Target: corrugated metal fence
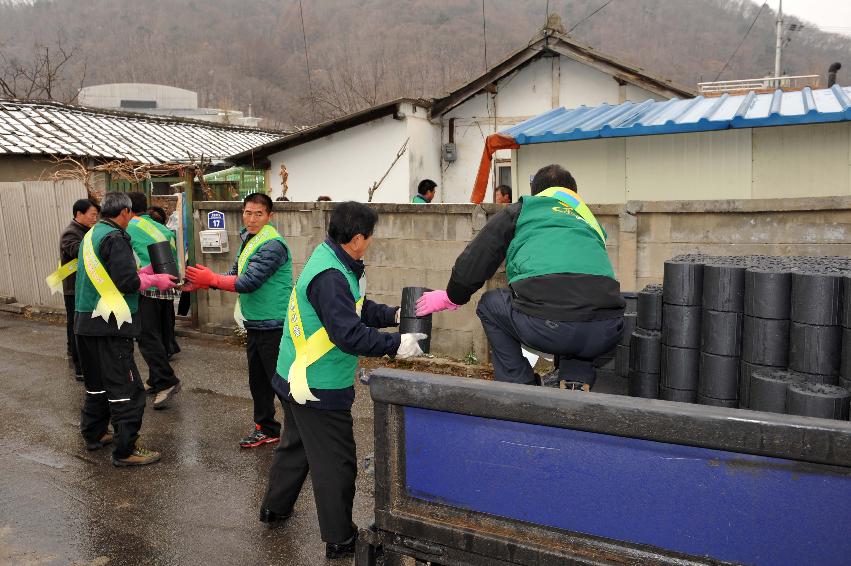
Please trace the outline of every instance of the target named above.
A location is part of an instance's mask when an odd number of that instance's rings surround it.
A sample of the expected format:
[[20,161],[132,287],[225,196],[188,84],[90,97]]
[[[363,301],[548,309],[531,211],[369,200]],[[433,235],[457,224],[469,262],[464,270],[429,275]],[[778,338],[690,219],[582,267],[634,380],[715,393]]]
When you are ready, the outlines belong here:
[[29,182],[0,182],[0,295],[13,296],[21,303],[63,308],[63,300],[60,294],[52,295],[44,280],[47,275],[56,269],[59,259],[58,245],[60,233],[72,219],[72,208],[74,201],[87,196],[84,184],[76,181],[33,181]]

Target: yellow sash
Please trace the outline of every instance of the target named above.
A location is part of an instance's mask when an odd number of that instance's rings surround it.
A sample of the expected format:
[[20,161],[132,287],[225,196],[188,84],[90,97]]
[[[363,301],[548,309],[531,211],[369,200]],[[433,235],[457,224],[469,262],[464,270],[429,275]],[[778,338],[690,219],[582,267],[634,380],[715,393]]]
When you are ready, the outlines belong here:
[[83,260],[86,273],[96,290],[100,298],[92,314],[92,318],[100,316],[108,323],[110,315],[114,313],[119,330],[123,324],[132,322],[132,316],[128,305],[122,294],[117,288],[95,253],[92,241],[93,230],[89,230],[84,237],[82,242],[83,248]]
[[52,294],[62,291],[62,281],[69,276],[76,273],[78,265],[78,259],[76,258],[63,265],[60,265],[57,270],[46,277],[45,280],[50,289]]
[[[166,237],[164,235],[152,222],[145,218],[139,217],[134,217],[130,222],[140,228],[156,242],[166,241]],[[173,240],[169,239],[172,251],[176,261],[177,253],[176,246]]]
[[[291,395],[297,403],[303,404],[307,401],[318,401],[319,399],[313,396],[308,385],[306,373],[307,367],[314,363],[336,346],[329,339],[326,329],[322,327],[312,334],[309,338],[305,338],[295,287],[291,295],[288,308],[288,323],[289,333],[295,348],[296,356],[289,369],[288,380]],[[363,302],[363,296],[356,302],[356,312],[360,315]]]
[[[237,275],[241,274],[249,258],[254,252],[254,251],[265,243],[279,236],[279,234],[275,228],[267,224],[246,244],[239,256],[237,262]],[[234,312],[234,319],[236,323],[240,328],[244,328],[244,321],[246,320],[242,314],[239,296],[237,296]]]
[[605,245],[606,238],[604,233],[597,220],[582,198],[574,191],[564,187],[552,187],[540,192],[534,196],[555,198],[563,204],[576,212],[579,217],[583,220],[595,231]]

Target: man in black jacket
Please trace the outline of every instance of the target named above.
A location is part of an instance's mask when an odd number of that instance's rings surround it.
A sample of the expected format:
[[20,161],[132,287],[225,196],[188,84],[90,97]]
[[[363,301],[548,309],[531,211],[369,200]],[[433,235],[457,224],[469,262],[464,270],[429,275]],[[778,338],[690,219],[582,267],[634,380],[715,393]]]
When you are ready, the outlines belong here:
[[588,391],[596,379],[592,360],[616,346],[622,334],[625,303],[605,248],[606,234],[577,192],[576,182],[570,173],[558,165],[550,165],[539,170],[533,178],[530,197],[523,197],[494,216],[457,259],[446,290],[425,293],[418,302],[417,316],[421,316],[447,309],[453,310],[468,302],[505,260],[509,287],[485,292],[476,309],[491,344],[495,380],[535,385],[533,370],[521,353],[521,344],[559,357],[558,378],[563,387]]
[[[98,220],[100,208],[97,204],[88,199],[79,199],[72,206],[73,220],[63,231],[60,237],[60,265],[65,265],[77,259],[80,245],[85,234]],[[76,273],[72,273],[62,280],[63,295],[66,312],[66,326],[68,355],[72,360],[77,381],[82,381],[83,377],[76,340],[74,333],[74,291],[76,280]]]
[[[138,271],[129,236],[125,230],[132,216],[130,198],[124,193],[107,193],[102,202],[103,218],[84,237],[78,257],[79,268],[75,291],[75,327],[83,370],[86,393],[80,425],[87,449],[96,450],[109,443],[115,443],[112,461],[115,466],[135,466],[153,463],[159,460],[160,454],[136,446],[145,405],[144,387],[133,356],[134,342],[141,327],[138,306],[139,290],[154,286],[161,290],[175,287],[175,283],[169,274],[153,274],[152,269]],[[108,433],[108,425],[111,420],[114,432]]]

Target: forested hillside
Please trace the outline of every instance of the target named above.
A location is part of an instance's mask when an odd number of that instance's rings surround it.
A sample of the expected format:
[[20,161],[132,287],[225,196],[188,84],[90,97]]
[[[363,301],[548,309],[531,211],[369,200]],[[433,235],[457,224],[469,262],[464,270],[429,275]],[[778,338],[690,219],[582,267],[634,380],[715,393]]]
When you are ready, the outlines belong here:
[[[299,0],[6,0],[0,2],[0,52],[3,78],[21,92],[27,79],[13,76],[39,59],[47,46],[54,60],[72,54],[55,77],[51,97],[69,100],[80,86],[112,82],[142,82],[163,83],[199,91],[201,105],[246,110],[251,103],[255,114],[268,118],[264,125],[275,127],[301,126],[400,96],[437,97],[477,74],[524,45],[545,22],[547,9],[560,15],[569,32],[582,42],[658,74],[692,87],[700,80],[714,80],[756,16],[759,6],[748,0],[548,0],[485,0],[484,23],[481,0],[362,0],[301,0],[311,73],[308,84]],[[783,66],[789,74],[824,74],[831,61],[843,62],[840,81],[851,72],[851,37],[823,33],[806,24],[803,31],[790,33]],[[765,7],[740,51],[720,78],[748,78],[773,72],[774,13]],[[606,3],[604,8],[585,21],[586,17]],[[787,24],[802,22],[787,17]]]

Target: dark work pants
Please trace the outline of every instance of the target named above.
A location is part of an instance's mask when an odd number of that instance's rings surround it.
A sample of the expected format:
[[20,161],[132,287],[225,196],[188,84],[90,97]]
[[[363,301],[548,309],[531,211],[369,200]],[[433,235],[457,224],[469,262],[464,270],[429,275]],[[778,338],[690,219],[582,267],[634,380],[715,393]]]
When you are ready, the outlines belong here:
[[247,353],[249,380],[249,386],[254,406],[254,421],[263,433],[276,437],[280,435],[281,424],[275,420],[275,394],[271,384],[276,371],[280,343],[283,329],[265,330],[247,329]]
[[75,295],[63,295],[66,312],[66,323],[67,345],[68,354],[71,358],[77,375],[81,374],[82,370],[80,360],[74,329],[75,309]]
[[168,300],[162,299],[163,304],[162,311],[162,326],[161,330],[164,347],[168,356],[171,356],[181,351],[181,350],[176,340],[175,327],[176,320],[173,300]]
[[175,385],[180,382],[168,360],[168,354],[164,346],[164,342],[162,333],[164,312],[171,307],[171,301],[139,296],[139,315],[141,319],[141,331],[138,339],[139,349],[149,369],[148,385],[156,392],[164,390]]
[[107,431],[108,422],[112,422],[114,434],[114,456],[119,459],[128,457],[134,449],[141,426],[145,404],[144,387],[133,357],[133,339],[125,337],[109,337],[77,336],[83,370],[86,393],[81,415],[81,432],[86,441],[98,441]]
[[620,339],[623,331],[623,317],[597,321],[579,322],[546,320],[528,315],[513,308],[511,290],[504,288],[485,292],[478,305],[477,312],[491,346],[494,380],[499,381],[526,384],[534,383],[534,374],[532,368],[521,353],[521,344],[542,352],[559,356],[559,379],[586,383],[592,386],[596,377],[592,362],[595,358],[613,349]]
[[284,434],[275,452],[270,471],[268,485],[262,506],[276,513],[286,515],[291,513],[308,472],[310,473],[322,540],[327,543],[342,543],[349,539],[355,531],[352,521],[352,510],[357,471],[356,460],[356,447],[353,435],[353,422],[350,410],[342,411],[317,409],[282,400],[284,409]]

